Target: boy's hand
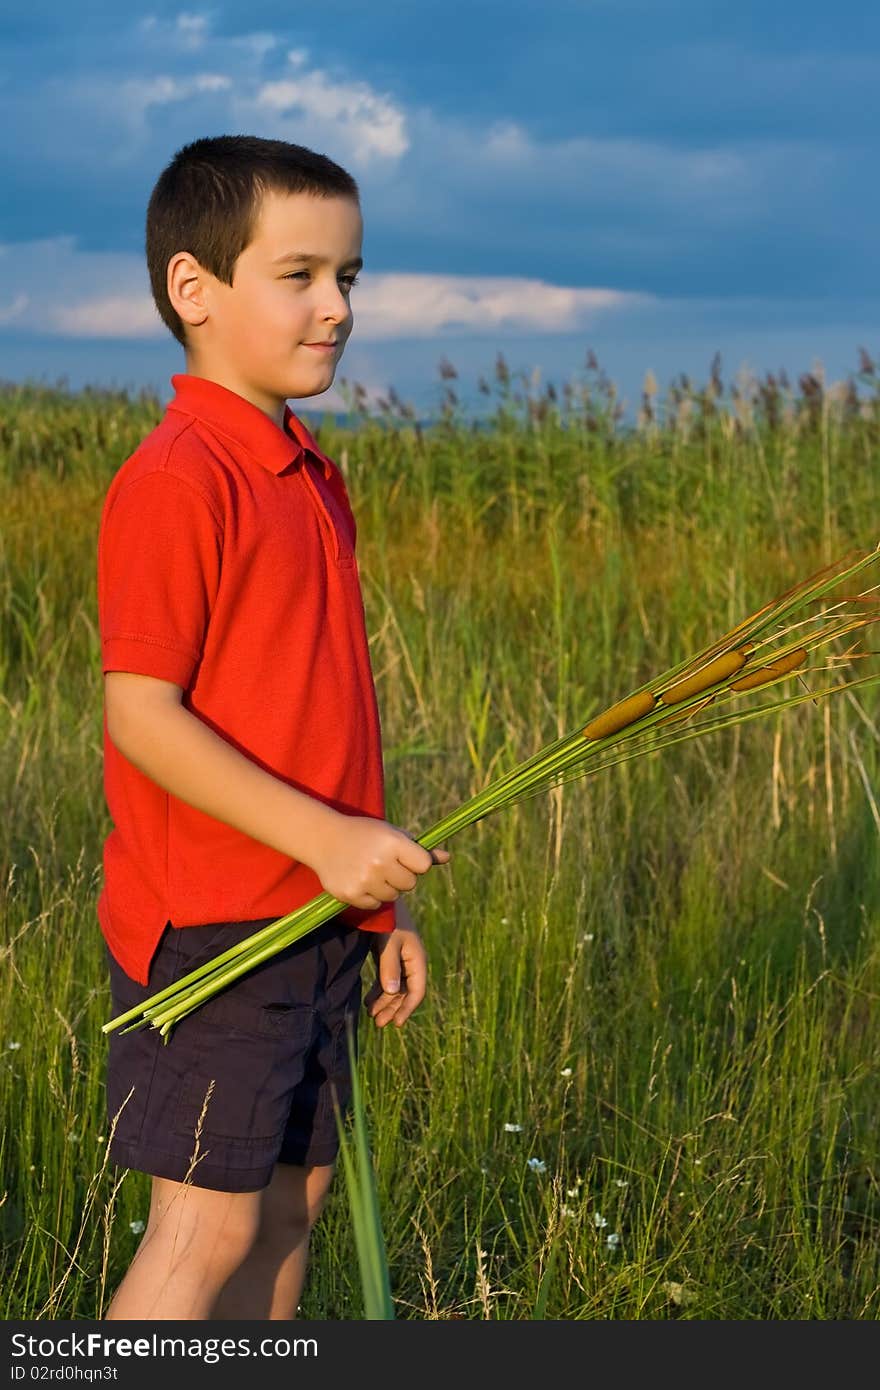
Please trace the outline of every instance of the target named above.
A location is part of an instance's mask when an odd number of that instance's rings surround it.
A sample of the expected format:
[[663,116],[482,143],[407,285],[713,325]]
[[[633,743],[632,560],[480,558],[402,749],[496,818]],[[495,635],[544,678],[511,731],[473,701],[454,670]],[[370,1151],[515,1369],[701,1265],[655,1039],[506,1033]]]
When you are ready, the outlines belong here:
[[395,910],[397,925],[391,933],[376,935],[371,944],[377,975],[364,1000],[364,1005],[380,1029],[392,1020],[399,1028],[422,1001],[426,992],[427,972],[427,958],[425,948],[405,903],[400,899]]
[[381,819],[333,812],[321,832],[319,848],[312,865],[326,891],[342,902],[364,909],[375,909],[383,903],[396,901],[400,894],[414,888],[420,876],[437,863],[446,863],[450,856],[447,850],[426,850],[405,831]]

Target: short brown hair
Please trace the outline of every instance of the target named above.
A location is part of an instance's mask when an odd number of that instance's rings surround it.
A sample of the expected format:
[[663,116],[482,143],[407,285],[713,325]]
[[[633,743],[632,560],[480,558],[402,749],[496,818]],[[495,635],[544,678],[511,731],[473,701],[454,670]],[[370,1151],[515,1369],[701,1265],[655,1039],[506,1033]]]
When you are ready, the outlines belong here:
[[180,148],[160,175],[152,191],[147,210],[145,250],[153,297],[161,318],[181,345],[186,347],[185,327],[167,294],[167,267],[172,256],[181,251],[189,251],[208,272],[231,286],[236,259],[252,240],[265,194],[270,190],[288,194],[305,193],[320,197],[345,196],[360,204],[359,189],[354,177],[331,159],[306,147],[280,140],[241,135],[202,138]]

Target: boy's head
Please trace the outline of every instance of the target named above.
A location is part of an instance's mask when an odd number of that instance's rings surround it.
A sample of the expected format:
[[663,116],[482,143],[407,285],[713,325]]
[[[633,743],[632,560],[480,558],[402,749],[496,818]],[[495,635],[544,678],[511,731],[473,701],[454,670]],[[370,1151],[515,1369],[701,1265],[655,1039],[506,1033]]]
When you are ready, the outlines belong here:
[[[361,261],[362,223],[356,180],[333,161],[300,145],[248,136],[223,136],[198,140],[180,149],[159,177],[149,201],[146,222],[146,254],[153,295],[160,316],[186,351],[186,370],[219,381],[261,407],[281,423],[285,398],[315,395],[328,389],[353,324],[348,295]],[[332,341],[330,349],[309,346]],[[293,260],[293,253],[316,258]]]

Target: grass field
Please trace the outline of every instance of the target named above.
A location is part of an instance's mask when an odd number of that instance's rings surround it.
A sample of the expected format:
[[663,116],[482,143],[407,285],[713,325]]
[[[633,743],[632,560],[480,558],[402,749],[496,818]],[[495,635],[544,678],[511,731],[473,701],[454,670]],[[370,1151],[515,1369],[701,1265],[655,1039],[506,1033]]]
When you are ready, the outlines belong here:
[[[408,1319],[876,1319],[880,1314],[880,820],[877,800],[880,702],[874,686],[699,739],[500,812],[453,840],[451,865],[430,875],[409,900],[430,952],[429,997],[403,1030],[378,1030],[363,1016],[361,1068],[397,1318]],[[386,748],[389,819],[418,833],[497,774],[700,647],[821,564],[880,539],[880,380],[863,352],[857,390],[831,392],[811,373],[793,388],[772,377],[723,391],[717,360],[705,387],[681,379],[662,401],[648,388],[637,431],[619,429],[615,391],[594,364],[578,388],[538,395],[497,360],[493,428],[473,430],[448,387],[441,419],[423,430],[393,400],[379,418],[357,414],[347,430],[325,421],[319,442],[344,469],[359,525],[358,550]],[[131,1258],[147,1213],[149,1178],[106,1167],[103,1079],[110,1001],[95,910],[108,817],[102,791],[102,683],[95,589],[95,550],[101,501],[112,474],[162,414],[155,398],[7,386],[0,399],[0,753],[5,813],[0,828],[3,891],[0,1068],[0,1317],[100,1318]],[[314,1236],[302,1317],[333,1320],[363,1316],[346,1194],[340,1177]]]

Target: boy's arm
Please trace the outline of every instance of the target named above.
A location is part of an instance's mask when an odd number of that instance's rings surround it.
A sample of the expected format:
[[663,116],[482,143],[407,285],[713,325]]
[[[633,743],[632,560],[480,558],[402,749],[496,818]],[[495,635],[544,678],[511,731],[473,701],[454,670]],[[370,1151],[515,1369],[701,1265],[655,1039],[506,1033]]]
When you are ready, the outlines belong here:
[[415,887],[419,875],[450,858],[446,850],[427,851],[406,832],[378,818],[344,814],[273,776],[232,746],[182,704],[182,687],[169,681],[137,673],[111,670],[104,674],[108,736],[124,756],[145,775],[178,798],[313,869],[328,892],[341,901],[363,909],[374,909]]

